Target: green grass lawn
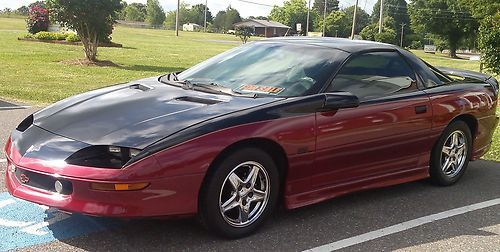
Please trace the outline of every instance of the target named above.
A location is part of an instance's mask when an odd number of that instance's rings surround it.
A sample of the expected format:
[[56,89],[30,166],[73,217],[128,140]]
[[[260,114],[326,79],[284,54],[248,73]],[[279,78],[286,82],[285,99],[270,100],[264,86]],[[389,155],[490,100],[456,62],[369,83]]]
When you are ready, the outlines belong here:
[[0,97],[39,104],[51,103],[72,95],[100,87],[108,85],[185,69],[210,57],[238,45],[238,43],[220,43],[208,41],[225,40],[239,42],[238,38],[232,35],[193,33],[181,33],[181,37],[176,37],[173,31],[142,29],[137,29],[119,26],[115,29],[112,41],[123,44],[124,48],[99,48],[98,57],[103,60],[109,60],[120,66],[116,67],[88,67],[62,64],[61,61],[84,58],[82,47],[78,46],[19,41],[16,39],[26,33],[24,20],[11,18],[0,18]]
[[[17,18],[0,18],[0,97],[40,105],[48,104],[76,94],[108,85],[185,69],[210,57],[238,45],[240,40],[233,35],[214,34],[190,32],[181,32],[180,37],[176,37],[173,31],[130,28],[121,26],[116,27],[112,36],[114,42],[123,44],[124,48],[99,48],[98,58],[102,60],[110,60],[119,66],[113,67],[107,67],[68,65],[60,62],[84,58],[82,47],[76,46],[20,41],[16,39],[26,33],[25,23],[23,19]],[[421,51],[414,51],[415,54],[433,65],[452,67],[479,71],[479,63],[474,61],[451,59],[439,54],[425,54]],[[491,159],[500,161],[500,131],[496,130],[495,144],[486,157]],[[227,43],[220,43],[221,39]]]

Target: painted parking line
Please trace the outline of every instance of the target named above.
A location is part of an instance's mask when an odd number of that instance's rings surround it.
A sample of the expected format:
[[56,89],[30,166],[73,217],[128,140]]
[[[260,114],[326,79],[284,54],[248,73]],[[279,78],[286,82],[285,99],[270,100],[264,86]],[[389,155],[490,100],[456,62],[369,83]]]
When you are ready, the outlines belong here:
[[434,214],[415,219],[377,230],[363,234],[324,245],[307,250],[307,252],[315,252],[332,251],[341,249],[369,241],[417,227],[440,220],[463,214],[473,211],[497,205],[500,205],[500,197],[492,200],[482,202]]
[[97,218],[78,215],[69,215],[50,208],[14,198],[7,193],[0,193],[0,251],[5,251],[22,248],[30,246],[73,237],[104,230],[118,226],[121,223],[117,220],[103,218]]

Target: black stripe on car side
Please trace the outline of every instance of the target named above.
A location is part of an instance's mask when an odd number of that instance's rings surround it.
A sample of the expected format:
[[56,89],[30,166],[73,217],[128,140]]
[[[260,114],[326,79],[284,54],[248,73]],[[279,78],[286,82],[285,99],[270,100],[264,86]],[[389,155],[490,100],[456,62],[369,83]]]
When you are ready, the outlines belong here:
[[150,155],[194,138],[216,131],[240,125],[257,122],[297,116],[315,113],[319,108],[323,107],[325,100],[325,94],[310,95],[312,96],[292,98],[265,105],[236,112],[215,118],[186,128],[162,139],[144,149],[140,154],[128,162],[125,166],[133,163]]

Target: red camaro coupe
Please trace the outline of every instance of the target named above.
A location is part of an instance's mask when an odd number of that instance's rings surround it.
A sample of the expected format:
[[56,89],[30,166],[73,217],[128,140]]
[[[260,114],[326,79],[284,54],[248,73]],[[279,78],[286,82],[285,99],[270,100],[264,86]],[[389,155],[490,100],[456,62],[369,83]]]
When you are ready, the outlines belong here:
[[204,225],[218,234],[232,238],[244,236],[256,230],[279,204],[291,209],[323,201],[349,192],[392,185],[427,178],[439,185],[450,185],[458,181],[465,171],[469,161],[477,159],[488,151],[498,119],[495,114],[498,98],[498,82],[490,76],[480,73],[432,67],[410,53],[392,45],[372,42],[321,38],[282,38],[261,40],[238,47],[199,64],[185,71],[109,87],[78,95],[59,102],[28,117],[13,131],[5,149],[8,162],[6,184],[10,193],[16,197],[67,211],[96,216],[128,217],[144,217],[197,215]]

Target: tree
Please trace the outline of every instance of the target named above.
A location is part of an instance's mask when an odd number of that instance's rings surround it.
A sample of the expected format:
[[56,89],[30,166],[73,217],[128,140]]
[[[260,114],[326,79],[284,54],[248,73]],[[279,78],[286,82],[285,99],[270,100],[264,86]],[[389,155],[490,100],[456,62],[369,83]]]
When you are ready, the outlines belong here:
[[[355,34],[359,34],[363,28],[370,24],[370,17],[368,13],[367,13],[362,9],[358,6],[357,11],[357,15],[355,29]],[[352,22],[354,15],[354,11],[355,5],[348,7],[343,11],[346,13],[346,18],[351,21],[351,23],[349,29],[349,34],[350,36],[352,26]]]
[[388,16],[384,18],[384,23],[383,28],[384,26],[382,33],[379,34],[379,32],[378,23],[373,23],[363,28],[360,33],[361,37],[365,40],[369,40],[374,41],[386,43],[396,44],[397,42],[397,37],[396,33],[393,29],[389,28],[394,25],[394,20],[393,18]]
[[146,18],[147,14],[147,6],[145,4],[139,3],[132,3],[128,6],[136,7],[134,8],[138,9]]
[[97,61],[97,49],[100,41],[109,40],[116,17],[116,12],[121,8],[120,4],[120,0],[88,0],[84,1],[78,0],[47,0],[47,5],[52,18],[65,27],[75,30],[81,39],[84,48],[85,56],[88,60],[93,62]]
[[214,28],[218,31],[226,31],[233,28],[235,23],[241,22],[241,17],[239,13],[236,9],[232,9],[230,5],[225,11],[219,11],[216,16],[213,22],[213,24]]
[[463,0],[462,3],[469,7],[474,17],[480,20],[479,35],[478,44],[479,48],[482,53],[481,62],[485,65],[487,69],[496,74],[500,75],[500,2],[497,0]]
[[253,16],[249,16],[248,19],[263,20],[267,20],[270,18],[263,16],[255,16],[257,17]]
[[132,5],[128,5],[124,10],[124,19],[127,21],[134,21],[141,22],[145,21],[145,16],[136,6]]
[[447,40],[449,47],[451,57],[456,57],[456,51],[462,39],[465,37],[478,27],[477,20],[472,17],[465,6],[458,0],[413,0],[409,6],[409,11],[411,19],[412,25],[416,30],[422,33],[432,33],[438,35]]
[[241,39],[244,44],[247,43],[248,40],[251,36],[254,31],[254,28],[249,26],[240,26],[236,28],[236,31],[235,35]]
[[20,7],[17,9],[16,9],[15,13],[16,11],[16,14],[24,16],[27,16],[29,13],[29,8],[26,6],[22,6]]
[[[186,23],[189,23],[190,12],[189,5],[183,2],[181,2],[179,9],[180,14],[179,15],[179,22],[181,26]],[[164,26],[168,29],[175,29],[176,19],[176,11],[174,10],[172,11],[168,11],[166,17],[164,24]]]
[[[270,14],[270,19],[287,25],[293,28],[291,29],[296,29],[298,23],[302,24],[302,27],[304,27],[300,33],[305,34],[306,33],[305,29],[307,21],[307,2],[304,0],[289,0],[284,2],[283,7],[274,6]],[[312,18],[310,24],[312,27]]]
[[[407,1],[403,0],[384,0],[383,15],[385,17],[392,17],[394,20],[394,26],[388,27],[396,31],[398,38],[401,34],[400,26],[402,23],[407,24],[404,28],[404,35],[409,34],[412,32],[410,28],[410,19],[408,11],[408,6]],[[380,0],[378,0],[373,7],[371,19],[372,23],[377,23],[378,25],[380,14]]]
[[228,27],[228,29],[234,28],[234,24],[242,21],[241,17],[238,11],[230,6],[226,9],[225,18],[225,27]]
[[396,44],[397,42],[396,36],[397,36],[395,31],[389,28],[385,28],[382,32],[383,33],[378,33],[378,31],[375,35],[375,41],[379,42],[392,44]]
[[[333,11],[338,11],[339,9],[339,1],[337,0],[327,0],[327,6],[326,15],[328,15]],[[325,0],[314,0],[314,2],[312,8],[314,10],[321,16],[323,16]]]
[[146,10],[147,14],[147,18],[146,19],[149,24],[155,28],[162,25],[166,18],[165,12],[164,12],[162,7],[160,5],[158,0],[147,0]]
[[[349,20],[349,19],[344,11],[339,10],[337,11],[333,11],[328,15],[326,19],[325,32],[325,36],[332,37],[342,37],[346,38],[346,37],[350,36],[351,30],[351,26],[352,20]],[[323,23],[322,19],[319,23],[319,26],[322,27]]]
[[[198,4],[193,6],[192,6],[190,10],[189,11],[189,16],[188,18],[190,23],[195,23],[199,25],[203,26],[205,21],[205,5],[203,4]],[[208,7],[207,9],[207,23],[208,23],[212,22],[213,18],[213,17]]]
[[482,22],[480,29],[479,43],[479,47],[482,53],[482,58],[481,56],[482,63],[484,63],[487,69],[500,76],[500,11],[493,16],[487,16]]
[[213,25],[214,29],[218,32],[225,31],[228,29],[225,26],[225,18],[226,12],[224,11],[219,11],[216,15],[215,19],[214,17]]

